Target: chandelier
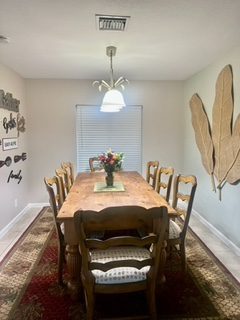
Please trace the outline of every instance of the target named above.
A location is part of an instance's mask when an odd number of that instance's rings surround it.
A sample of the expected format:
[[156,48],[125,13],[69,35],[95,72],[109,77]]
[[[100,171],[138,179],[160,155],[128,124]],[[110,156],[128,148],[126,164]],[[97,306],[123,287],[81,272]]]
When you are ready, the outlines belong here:
[[93,86],[98,86],[99,92],[100,90],[101,92],[102,88],[106,88],[108,90],[104,95],[100,111],[105,112],[117,112],[121,110],[122,108],[126,106],[122,93],[117,89],[115,89],[120,87],[123,91],[124,89],[124,83],[128,83],[129,82],[126,78],[122,77],[122,76],[117,79],[119,80],[114,81],[113,76],[113,72],[112,59],[116,54],[116,50],[117,48],[113,46],[108,46],[106,49],[106,53],[109,58],[110,56],[110,81],[108,84],[107,82],[103,80],[99,81],[95,81],[93,82]]

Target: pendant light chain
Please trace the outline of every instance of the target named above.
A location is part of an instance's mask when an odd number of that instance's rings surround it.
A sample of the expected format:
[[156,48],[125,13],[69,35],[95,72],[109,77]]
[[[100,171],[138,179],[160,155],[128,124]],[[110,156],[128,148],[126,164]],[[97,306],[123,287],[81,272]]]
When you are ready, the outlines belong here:
[[113,54],[111,49],[110,54],[110,85],[112,89],[114,87],[113,72],[112,60]]

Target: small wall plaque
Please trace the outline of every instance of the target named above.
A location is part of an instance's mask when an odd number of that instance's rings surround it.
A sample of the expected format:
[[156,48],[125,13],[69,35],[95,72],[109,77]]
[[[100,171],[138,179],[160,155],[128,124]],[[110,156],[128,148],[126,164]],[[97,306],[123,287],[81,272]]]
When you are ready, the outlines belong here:
[[18,138],[3,138],[2,141],[2,147],[3,151],[14,149],[18,148]]

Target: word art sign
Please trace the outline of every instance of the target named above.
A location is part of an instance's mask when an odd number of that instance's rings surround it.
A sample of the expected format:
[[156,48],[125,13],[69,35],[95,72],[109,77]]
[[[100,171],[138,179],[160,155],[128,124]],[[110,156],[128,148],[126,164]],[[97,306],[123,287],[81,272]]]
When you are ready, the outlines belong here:
[[8,134],[9,130],[11,130],[17,126],[16,119],[16,118],[12,116],[12,113],[10,113],[10,117],[9,119],[6,117],[3,118],[3,127],[5,130],[6,134]]
[[18,113],[17,116],[17,127],[18,135],[19,137],[19,133],[22,132],[22,133],[25,132],[26,128],[25,127],[25,118]]
[[14,99],[11,93],[5,93],[4,90],[0,90],[0,108],[2,108],[10,111],[19,112],[19,110],[20,100]]
[[8,184],[10,180],[13,179],[17,180],[19,185],[20,181],[21,183],[22,178],[21,174],[21,170],[18,170],[20,171],[16,174],[13,173],[13,170],[11,170],[11,171],[8,178],[7,182]]
[[3,151],[14,149],[18,148],[18,138],[3,138],[2,141],[2,147]]

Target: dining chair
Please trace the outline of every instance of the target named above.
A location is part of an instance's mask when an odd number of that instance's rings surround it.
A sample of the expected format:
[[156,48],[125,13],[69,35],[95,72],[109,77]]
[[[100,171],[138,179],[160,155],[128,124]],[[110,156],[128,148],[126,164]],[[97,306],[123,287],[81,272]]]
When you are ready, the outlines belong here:
[[65,170],[66,170],[68,176],[69,184],[70,188],[73,185],[74,181],[74,170],[73,163],[69,162],[62,162],[61,167]]
[[99,171],[103,171],[104,170],[100,162],[98,157],[92,157],[90,158],[89,159],[89,167],[91,172]]
[[64,233],[63,224],[60,224],[56,219],[58,212],[61,207],[63,203],[63,200],[61,194],[60,178],[57,176],[55,176],[51,178],[44,177],[44,181],[47,191],[49,195],[49,200],[53,215],[54,219],[54,222],[57,234],[58,242],[58,281],[59,285],[63,286],[63,267],[65,260],[65,253],[66,245],[64,239]]
[[171,192],[172,181],[174,173],[174,169],[171,167],[161,167],[157,170],[156,183],[156,190],[159,194],[165,198],[168,203],[169,203],[170,192]]
[[[150,315],[151,319],[157,319],[156,302],[155,298],[157,285],[165,282],[164,269],[166,254],[165,250],[166,244],[166,232],[168,221],[167,207],[156,207],[148,209],[137,206],[122,206],[120,207],[112,207],[106,208],[99,212],[91,211],[77,211],[74,216],[75,229],[78,237],[79,247],[82,259],[81,278],[85,296],[85,300],[87,312],[87,320],[92,320],[94,315],[95,299],[95,293],[114,294],[142,291],[146,292]],[[110,238],[98,239],[93,239],[90,235],[97,231],[110,231],[111,235]],[[137,230],[138,228],[145,229],[148,234],[143,238],[138,235],[133,236],[126,235],[126,230]],[[113,234],[117,229],[117,237]]]
[[174,248],[180,256],[181,260],[182,269],[185,273],[186,269],[186,263],[185,240],[187,231],[193,203],[196,189],[197,185],[197,178],[193,175],[185,176],[180,175],[176,176],[174,181],[173,198],[172,207],[176,210],[178,215],[175,220],[170,219],[169,224],[169,230],[168,249],[171,257],[171,252]]
[[146,176],[146,180],[155,190],[156,180],[157,172],[159,165],[159,161],[149,161],[148,163],[147,161]]
[[66,170],[61,167],[55,170],[56,175],[59,177],[61,190],[62,192],[63,199],[64,201],[66,197],[69,192],[69,191],[71,187],[71,183],[68,175]]

